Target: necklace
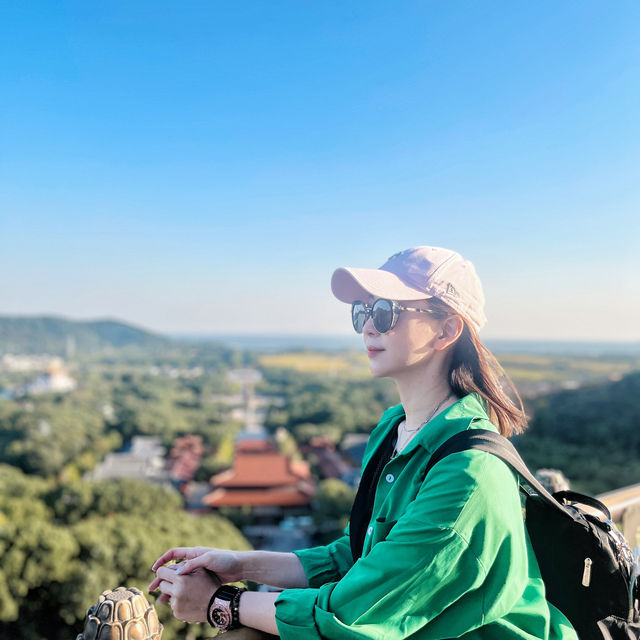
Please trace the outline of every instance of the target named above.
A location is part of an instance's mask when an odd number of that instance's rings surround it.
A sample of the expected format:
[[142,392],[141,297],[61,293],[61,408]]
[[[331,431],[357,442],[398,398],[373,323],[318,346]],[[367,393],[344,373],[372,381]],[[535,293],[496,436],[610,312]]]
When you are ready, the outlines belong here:
[[451,396],[451,392],[449,392],[446,397],[442,399],[424,421],[417,427],[413,429],[408,429],[406,426],[406,419],[401,422],[402,432],[406,433],[408,437],[404,439],[401,445],[399,436],[396,442],[396,445],[392,454],[391,459],[395,458],[398,453],[403,450],[408,443],[414,436],[418,432],[434,417],[440,408]]

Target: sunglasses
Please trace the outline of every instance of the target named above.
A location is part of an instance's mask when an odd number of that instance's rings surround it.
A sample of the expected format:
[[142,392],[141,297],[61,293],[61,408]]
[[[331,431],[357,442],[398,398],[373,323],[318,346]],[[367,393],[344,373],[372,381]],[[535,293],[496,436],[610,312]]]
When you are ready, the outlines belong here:
[[412,311],[433,314],[438,313],[430,309],[413,308],[400,306],[397,302],[386,299],[378,299],[370,306],[361,301],[357,300],[352,303],[352,321],[354,329],[358,334],[362,334],[365,323],[371,316],[373,325],[377,332],[383,334],[391,330],[396,325],[400,312],[405,311]]

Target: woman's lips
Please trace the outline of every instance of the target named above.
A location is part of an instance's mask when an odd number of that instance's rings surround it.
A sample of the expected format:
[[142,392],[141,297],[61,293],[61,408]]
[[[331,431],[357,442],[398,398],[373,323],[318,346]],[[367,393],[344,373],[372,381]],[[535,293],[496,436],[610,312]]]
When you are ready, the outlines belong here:
[[367,352],[370,357],[375,355],[376,354],[381,352],[385,350],[384,349],[367,346]]

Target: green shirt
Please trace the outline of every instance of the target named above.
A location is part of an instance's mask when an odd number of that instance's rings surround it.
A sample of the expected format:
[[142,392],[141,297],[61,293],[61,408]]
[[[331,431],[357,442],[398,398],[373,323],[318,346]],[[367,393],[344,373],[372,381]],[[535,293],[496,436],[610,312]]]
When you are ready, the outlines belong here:
[[[284,590],[276,600],[276,620],[280,635],[284,640],[347,639],[406,639],[432,640],[462,637],[471,640],[551,639],[578,640],[575,631],[564,615],[545,600],[545,590],[523,521],[517,479],[509,467],[495,456],[478,450],[455,453],[437,463],[425,478],[426,464],[439,445],[457,432],[471,428],[494,429],[479,398],[473,394],[463,398],[430,421],[395,459],[389,460],[381,474],[361,558],[352,562],[348,531],[330,545],[295,552],[303,565],[310,588]],[[364,456],[363,469],[390,429],[395,429],[405,414],[400,404],[387,410],[371,435]]]

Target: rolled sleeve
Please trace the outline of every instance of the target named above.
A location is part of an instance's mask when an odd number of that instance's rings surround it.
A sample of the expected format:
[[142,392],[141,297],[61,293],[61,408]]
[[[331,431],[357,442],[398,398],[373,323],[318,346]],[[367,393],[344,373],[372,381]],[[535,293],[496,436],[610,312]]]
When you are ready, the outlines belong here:
[[306,589],[287,589],[282,592],[275,601],[276,613],[276,621],[280,637],[284,640],[299,640],[303,637],[307,640],[323,640],[315,623],[315,612],[318,590],[313,588]]
[[293,552],[299,559],[305,572],[310,587],[319,587],[328,582],[334,582],[340,580],[353,565],[348,526],[344,535],[328,545],[301,550],[297,550]]

